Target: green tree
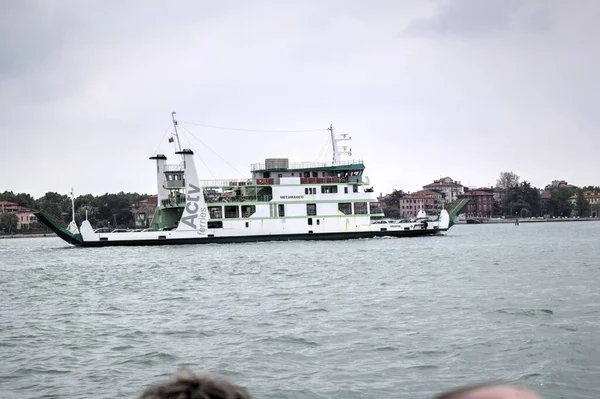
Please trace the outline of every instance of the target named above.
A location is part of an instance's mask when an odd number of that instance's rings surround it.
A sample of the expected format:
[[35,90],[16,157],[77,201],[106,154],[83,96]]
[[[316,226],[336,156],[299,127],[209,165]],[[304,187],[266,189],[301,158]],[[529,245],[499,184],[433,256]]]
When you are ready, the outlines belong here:
[[385,205],[384,213],[386,217],[393,218],[397,218],[402,217],[400,207],[399,200],[407,194],[402,190],[398,190],[394,189],[392,193],[388,194],[384,197],[383,201]]
[[590,186],[584,186],[582,189],[582,191],[587,192],[592,192],[596,193],[600,192],[600,186],[594,186],[588,185]]
[[70,220],[71,202],[67,195],[62,195],[58,193],[54,192],[47,192],[44,196],[40,198],[36,201],[37,205],[37,208],[42,210],[48,213],[57,218],[60,218],[67,222],[71,221]]
[[520,181],[520,177],[513,172],[500,172],[499,177],[496,182],[496,187],[504,190],[516,187],[518,186]]
[[581,217],[587,216],[589,212],[590,208],[590,204],[589,203],[585,198],[584,191],[583,189],[579,189],[578,191],[577,189],[577,198],[575,204],[575,210],[577,211],[577,215]]
[[552,190],[548,204],[549,208],[548,210],[552,216],[557,217],[570,217],[573,210],[573,206],[570,201],[569,198],[574,194],[575,190],[568,188],[557,188]]
[[540,193],[538,189],[531,186],[530,182],[524,181],[517,186],[509,187],[504,193],[504,197],[501,206],[502,214],[512,216],[529,217],[533,216],[535,217],[540,216],[542,210]]
[[16,214],[11,212],[5,212],[1,214],[0,215],[0,229],[4,230],[7,234],[12,234],[15,229],[16,231],[16,229],[18,222],[18,218]]

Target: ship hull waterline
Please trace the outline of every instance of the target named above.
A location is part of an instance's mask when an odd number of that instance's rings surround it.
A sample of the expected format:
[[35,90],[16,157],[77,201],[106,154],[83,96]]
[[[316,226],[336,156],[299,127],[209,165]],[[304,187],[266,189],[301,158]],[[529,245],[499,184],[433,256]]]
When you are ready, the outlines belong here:
[[214,237],[169,239],[139,240],[115,240],[80,242],[72,245],[83,247],[133,246],[181,245],[202,244],[218,244],[247,243],[293,241],[333,241],[390,237],[394,238],[428,236],[438,234],[446,230],[437,229],[439,230],[417,230],[395,231],[361,232],[324,233],[302,234],[293,234],[245,236]]

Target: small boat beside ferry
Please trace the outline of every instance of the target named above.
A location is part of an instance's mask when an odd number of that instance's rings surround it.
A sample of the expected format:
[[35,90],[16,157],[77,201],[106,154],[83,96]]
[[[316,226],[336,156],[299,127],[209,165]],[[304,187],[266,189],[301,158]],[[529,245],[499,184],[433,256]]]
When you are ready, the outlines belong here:
[[157,190],[157,207],[148,229],[140,231],[113,231],[93,228],[87,218],[77,225],[73,211],[73,220],[67,225],[43,211],[36,212],[37,218],[65,241],[76,246],[88,247],[231,243],[300,240],[339,240],[381,237],[411,237],[440,234],[449,230],[454,223],[447,210],[441,210],[438,214],[428,215],[422,210],[415,220],[394,220],[386,219],[369,179],[365,174],[365,166],[362,160],[343,159],[351,156],[350,138],[347,134],[336,136],[332,127],[328,127],[333,151],[332,162],[322,163],[306,162],[290,163],[288,158],[267,158],[264,162],[251,165],[251,176],[247,179],[199,180],[193,150],[180,148],[177,124],[173,113],[174,140],[169,140],[175,144],[175,162],[171,163],[165,154],[156,154],[149,158],[155,163]]

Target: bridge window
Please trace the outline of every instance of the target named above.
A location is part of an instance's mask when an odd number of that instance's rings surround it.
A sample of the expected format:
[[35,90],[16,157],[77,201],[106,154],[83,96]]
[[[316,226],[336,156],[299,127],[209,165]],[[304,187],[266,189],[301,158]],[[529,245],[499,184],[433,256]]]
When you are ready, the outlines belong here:
[[370,205],[370,213],[373,214],[382,214],[383,212],[379,203],[377,202],[371,202]]
[[237,206],[225,206],[225,218],[239,218],[239,207]]
[[368,207],[366,202],[356,202],[358,203],[354,203],[354,213],[356,214],[365,215],[363,214],[368,214]]
[[256,211],[256,206],[254,205],[243,205],[241,206],[242,216],[243,218],[247,218],[253,215]]
[[352,213],[352,208],[351,203],[339,203],[338,206],[338,211],[345,215],[351,215]]
[[321,186],[321,193],[333,194],[338,192],[338,187],[335,185],[331,186]]
[[220,206],[210,206],[208,207],[209,211],[211,220],[212,219],[221,219],[222,217],[222,207]]

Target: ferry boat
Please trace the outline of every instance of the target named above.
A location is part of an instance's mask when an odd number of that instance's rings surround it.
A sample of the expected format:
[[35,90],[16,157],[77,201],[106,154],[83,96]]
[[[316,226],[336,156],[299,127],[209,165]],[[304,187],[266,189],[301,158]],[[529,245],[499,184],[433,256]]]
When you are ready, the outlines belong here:
[[157,206],[149,228],[141,231],[94,229],[87,218],[77,225],[73,210],[73,220],[67,225],[43,211],[36,212],[37,218],[65,241],[76,246],[88,247],[227,243],[299,240],[339,240],[381,237],[410,237],[439,234],[449,230],[453,223],[447,210],[442,210],[436,215],[428,216],[422,209],[415,220],[394,220],[386,219],[369,179],[365,174],[365,166],[362,160],[343,160],[352,155],[348,134],[334,135],[332,126],[328,127],[333,151],[333,160],[329,163],[291,163],[285,158],[267,158],[264,162],[251,165],[251,175],[249,179],[199,180],[192,149],[181,149],[176,119],[173,112],[174,137],[169,140],[175,144],[176,163],[170,164],[166,155],[160,154],[149,157],[156,165]]

